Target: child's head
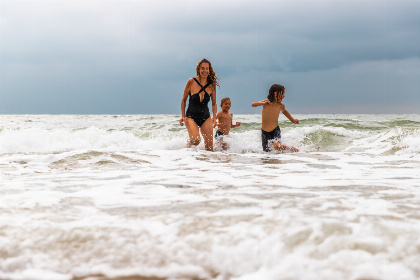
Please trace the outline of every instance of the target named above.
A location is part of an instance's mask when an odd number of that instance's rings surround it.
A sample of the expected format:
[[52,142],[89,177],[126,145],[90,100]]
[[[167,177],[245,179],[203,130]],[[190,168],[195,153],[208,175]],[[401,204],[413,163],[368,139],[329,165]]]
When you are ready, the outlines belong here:
[[221,99],[221,103],[220,105],[223,110],[229,110],[231,105],[231,101],[229,97],[225,97]]
[[223,106],[223,102],[224,103],[229,100],[230,102],[230,98],[229,97],[225,97],[221,99],[221,103],[220,106]]
[[285,87],[282,85],[278,84],[274,84],[270,87],[269,92],[269,93],[267,97],[270,102],[280,102],[283,97],[284,91],[285,93]]

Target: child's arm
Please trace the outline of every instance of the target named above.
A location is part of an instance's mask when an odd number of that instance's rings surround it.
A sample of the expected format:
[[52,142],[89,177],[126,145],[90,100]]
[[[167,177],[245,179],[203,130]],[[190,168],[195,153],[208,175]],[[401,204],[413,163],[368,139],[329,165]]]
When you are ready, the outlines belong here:
[[270,101],[268,100],[262,100],[264,101],[254,102],[250,105],[252,105],[252,107],[256,107],[264,105],[269,105],[270,103]]
[[[233,124],[231,121],[231,129],[232,128],[238,127],[241,126],[241,122],[236,122],[236,124]],[[233,118],[233,114],[231,113],[230,113],[231,120],[232,122]]]
[[233,123],[231,127],[232,128],[233,128],[241,126],[241,122],[236,122],[235,126]]
[[293,123],[298,124],[299,124],[299,120],[298,119],[294,119],[289,112],[285,109],[281,112]]

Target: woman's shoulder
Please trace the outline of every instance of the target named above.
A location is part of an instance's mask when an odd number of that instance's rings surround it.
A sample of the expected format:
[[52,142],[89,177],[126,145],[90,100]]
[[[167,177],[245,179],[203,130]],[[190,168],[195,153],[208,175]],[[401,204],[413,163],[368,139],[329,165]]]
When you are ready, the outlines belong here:
[[194,77],[193,77],[189,79],[188,78],[187,85],[187,86],[191,86],[192,85],[194,81]]
[[216,90],[216,86],[217,86],[216,82],[212,82],[209,87],[213,90]]

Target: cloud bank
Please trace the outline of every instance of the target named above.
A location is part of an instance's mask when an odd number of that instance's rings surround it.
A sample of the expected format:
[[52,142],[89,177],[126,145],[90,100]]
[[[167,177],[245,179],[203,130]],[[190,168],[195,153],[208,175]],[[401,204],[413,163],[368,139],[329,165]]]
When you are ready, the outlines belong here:
[[232,98],[232,111],[239,113],[259,113],[249,105],[253,101],[264,99],[272,82],[286,85],[286,105],[291,112],[306,113],[420,113],[420,101],[418,97],[420,82],[420,2],[412,1],[249,1],[68,1],[8,1],[0,0],[0,113],[105,114],[180,114],[180,100],[186,81],[195,74],[196,63],[203,57],[209,58],[222,79],[217,95],[219,101],[224,95]]

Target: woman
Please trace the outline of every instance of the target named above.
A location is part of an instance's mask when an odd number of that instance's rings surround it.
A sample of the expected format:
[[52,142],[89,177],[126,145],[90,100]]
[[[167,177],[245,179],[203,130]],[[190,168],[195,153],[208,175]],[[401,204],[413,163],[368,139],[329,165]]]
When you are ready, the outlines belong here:
[[[209,151],[213,151],[213,129],[216,125],[216,115],[217,111],[216,96],[216,86],[219,86],[219,76],[213,69],[210,62],[206,59],[201,59],[198,63],[196,69],[197,76],[189,79],[184,90],[184,92],[181,103],[181,115],[180,124],[181,126],[185,124],[189,134],[188,146],[194,145],[197,146],[201,140],[199,132],[201,127],[201,133],[203,137],[205,145],[205,149]],[[213,118],[210,117],[208,103],[211,99],[212,103],[212,108]],[[186,113],[185,114],[186,101],[189,96],[189,105]]]

